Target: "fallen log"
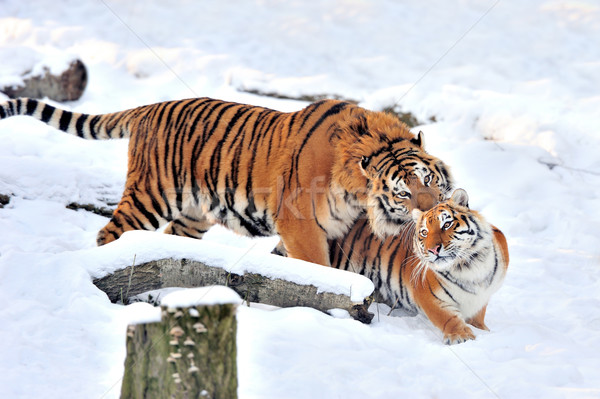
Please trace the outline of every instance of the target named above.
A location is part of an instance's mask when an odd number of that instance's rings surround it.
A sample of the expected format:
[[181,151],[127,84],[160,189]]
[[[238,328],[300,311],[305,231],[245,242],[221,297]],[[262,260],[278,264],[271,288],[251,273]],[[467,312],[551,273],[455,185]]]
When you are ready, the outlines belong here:
[[368,312],[368,307],[372,300],[370,296],[364,299],[362,303],[353,302],[349,296],[319,290],[316,286],[307,284],[299,284],[281,279],[272,279],[257,273],[234,274],[219,267],[213,267],[197,260],[166,258],[147,262],[139,265],[133,265],[117,270],[106,276],[92,281],[98,288],[106,293],[112,302],[126,303],[130,297],[149,291],[171,287],[180,287],[185,288],[218,285],[226,286],[232,289],[246,301],[267,304],[280,307],[307,306],[324,312],[337,308],[347,310],[353,318],[364,323],[369,323],[373,317],[372,313]]
[[112,217],[114,211],[113,207],[107,206],[97,206],[93,204],[83,204],[72,202],[66,205],[66,209],[77,210],[81,209],[83,210],[94,213],[101,216],[109,218]]
[[42,66],[37,72],[27,71],[22,74],[20,83],[8,85],[4,87],[0,87],[0,91],[12,98],[24,97],[39,98],[47,97],[56,101],[73,101],[79,99],[82,95],[87,84],[87,71],[85,66],[81,60],[75,59],[69,63],[66,69],[58,74],[51,73],[50,67]]

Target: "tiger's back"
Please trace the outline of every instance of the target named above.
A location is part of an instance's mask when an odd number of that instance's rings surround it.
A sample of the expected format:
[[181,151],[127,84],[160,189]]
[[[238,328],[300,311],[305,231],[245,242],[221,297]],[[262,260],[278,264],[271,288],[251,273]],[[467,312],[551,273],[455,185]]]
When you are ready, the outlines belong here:
[[[326,116],[336,116],[351,104],[338,101],[316,103],[296,113],[284,113],[265,108],[205,98],[199,98],[153,104],[119,112],[101,115],[91,115],[68,112],[33,99],[20,99],[7,102],[0,110],[0,118],[16,115],[28,115],[68,133],[87,139],[130,138],[127,179],[124,194],[110,223],[98,235],[98,245],[106,244],[117,238],[124,231],[136,229],[155,229],[168,222],[167,232],[199,238],[213,223],[222,223],[238,232],[252,236],[263,236],[277,234],[274,219],[290,218],[295,209],[287,209],[276,201],[300,184],[297,168],[309,151],[304,152],[302,148],[308,140],[328,141],[328,129],[317,129],[318,125],[332,123],[335,119]],[[331,167],[331,155],[325,154],[321,159],[320,175],[326,176],[325,168]],[[294,208],[295,204],[285,204]]]
[[[392,232],[407,218],[412,207],[427,209],[450,189],[452,182],[444,163],[424,151],[422,135],[416,137],[398,119],[387,114],[369,111],[347,102],[332,100],[319,101],[295,112],[285,113],[260,107],[205,98],[198,98],[154,104],[103,115],[87,115],[61,110],[39,101],[28,99],[11,100],[0,105],[0,119],[17,115],[28,115],[59,129],[86,139],[130,138],[126,185],[122,198],[109,223],[99,232],[97,242],[101,245],[111,242],[128,230],[154,230],[168,222],[167,233],[199,238],[215,223],[220,223],[239,233],[255,236],[279,234],[290,256],[325,265],[329,265],[327,240],[342,236],[364,209],[375,210],[370,217],[371,227],[382,234]],[[409,190],[414,190],[415,196],[411,200]]]

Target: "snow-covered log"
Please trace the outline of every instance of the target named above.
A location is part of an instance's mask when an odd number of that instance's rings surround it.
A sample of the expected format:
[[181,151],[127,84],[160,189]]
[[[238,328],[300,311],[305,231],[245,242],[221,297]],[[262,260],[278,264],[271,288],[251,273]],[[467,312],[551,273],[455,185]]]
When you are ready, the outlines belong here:
[[325,312],[329,310],[338,308],[347,310],[353,318],[369,324],[373,316],[367,309],[371,298],[365,298],[362,303],[354,303],[348,295],[326,292],[320,292],[316,286],[309,284],[299,284],[282,279],[273,279],[257,273],[245,273],[241,275],[228,272],[221,268],[210,266],[202,262],[188,259],[179,259],[167,258],[152,261],[139,265],[133,265],[117,271],[103,278],[94,280],[94,284],[108,295],[112,302],[126,302],[128,298],[149,291],[171,287],[181,287],[185,288],[218,285],[230,287],[248,302],[260,303],[283,307],[306,306]]
[[242,301],[232,290],[217,286],[172,293],[166,296],[161,307],[162,318],[159,322],[133,325],[128,326],[127,339],[127,354],[121,392],[121,399],[148,398],[237,398],[237,374],[236,325],[235,310]]
[[[368,324],[374,315],[367,311],[375,288],[370,280],[357,274],[266,253],[258,253],[202,240],[196,240],[156,233],[137,231],[124,234],[119,240],[96,249],[102,252],[100,264],[88,266],[97,287],[106,293],[112,302],[127,302],[128,298],[149,291],[172,287],[188,288],[215,285],[229,286],[245,300],[282,307],[306,306],[325,312],[331,309],[345,309],[356,319]],[[129,263],[124,263],[126,259],[130,259]]]

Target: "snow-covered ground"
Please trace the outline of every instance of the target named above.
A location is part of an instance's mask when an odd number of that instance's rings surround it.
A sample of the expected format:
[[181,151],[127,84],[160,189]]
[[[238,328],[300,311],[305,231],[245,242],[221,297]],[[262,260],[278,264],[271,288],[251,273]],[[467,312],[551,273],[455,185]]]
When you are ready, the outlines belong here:
[[[390,0],[256,1],[83,1],[3,0],[0,9],[0,84],[18,81],[20,73],[43,59],[55,66],[76,55],[89,67],[89,84],[82,99],[64,106],[79,112],[102,113],[159,101],[203,95],[293,111],[307,103],[261,97],[239,91],[246,88],[289,95],[326,94],[356,99],[366,108],[379,109],[397,102],[420,119],[429,151],[449,163],[459,185],[469,192],[472,206],[506,233],[512,258],[504,285],[491,300],[486,319],[491,332],[476,331],[477,339],[457,346],[443,346],[441,336],[423,316],[409,317],[380,305],[371,307],[377,314],[371,326],[306,309],[239,308],[239,393],[241,398],[485,398],[600,398],[600,5],[597,1],[521,0],[397,2]],[[94,235],[108,220],[88,212],[65,209],[68,202],[95,203],[118,200],[125,179],[126,141],[92,142],[70,137],[24,117],[0,121],[0,193],[14,195],[0,215],[0,398],[118,398],[123,370],[126,324],[152,312],[149,304],[114,305],[91,283],[90,268],[98,259]],[[269,252],[264,241],[239,238],[222,229],[213,229],[206,238],[213,242]]]

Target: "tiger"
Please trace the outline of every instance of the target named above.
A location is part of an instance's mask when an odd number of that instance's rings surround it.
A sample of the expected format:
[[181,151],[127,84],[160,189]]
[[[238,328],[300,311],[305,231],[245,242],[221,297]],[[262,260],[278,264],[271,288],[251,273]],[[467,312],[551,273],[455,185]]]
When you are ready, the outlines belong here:
[[344,238],[330,241],[330,259],[333,267],[359,273],[371,279],[376,287],[378,299],[394,308],[398,305],[409,313],[423,312],[435,327],[443,333],[443,341],[447,344],[455,344],[476,338],[468,324],[489,331],[484,321],[487,305],[492,294],[498,290],[505,277],[509,261],[509,256],[506,238],[500,230],[487,222],[482,215],[468,207],[468,194],[463,189],[456,189],[449,199],[424,212],[418,209],[412,211],[413,222],[407,225],[402,234],[381,239],[369,231],[365,219],[358,220]]
[[113,113],[92,115],[67,111],[35,99],[13,99],[0,104],[0,119],[20,115],[27,115],[69,134],[92,140],[128,138],[128,169],[123,195],[109,222],[97,234],[97,245],[103,245],[118,239],[124,232],[132,230],[156,230],[165,225],[165,233],[201,239],[211,226],[218,223],[238,233],[251,236],[280,236],[284,251],[291,257],[329,266],[328,240],[341,237],[363,211],[367,211],[372,229],[379,235],[396,234],[415,208],[429,209],[447,195],[453,184],[449,169],[443,162],[425,151],[423,133],[413,134],[398,118],[384,112],[370,111],[350,102],[338,100],[324,100],[313,103],[298,111],[286,113],[262,107],[202,97],[162,102]]

